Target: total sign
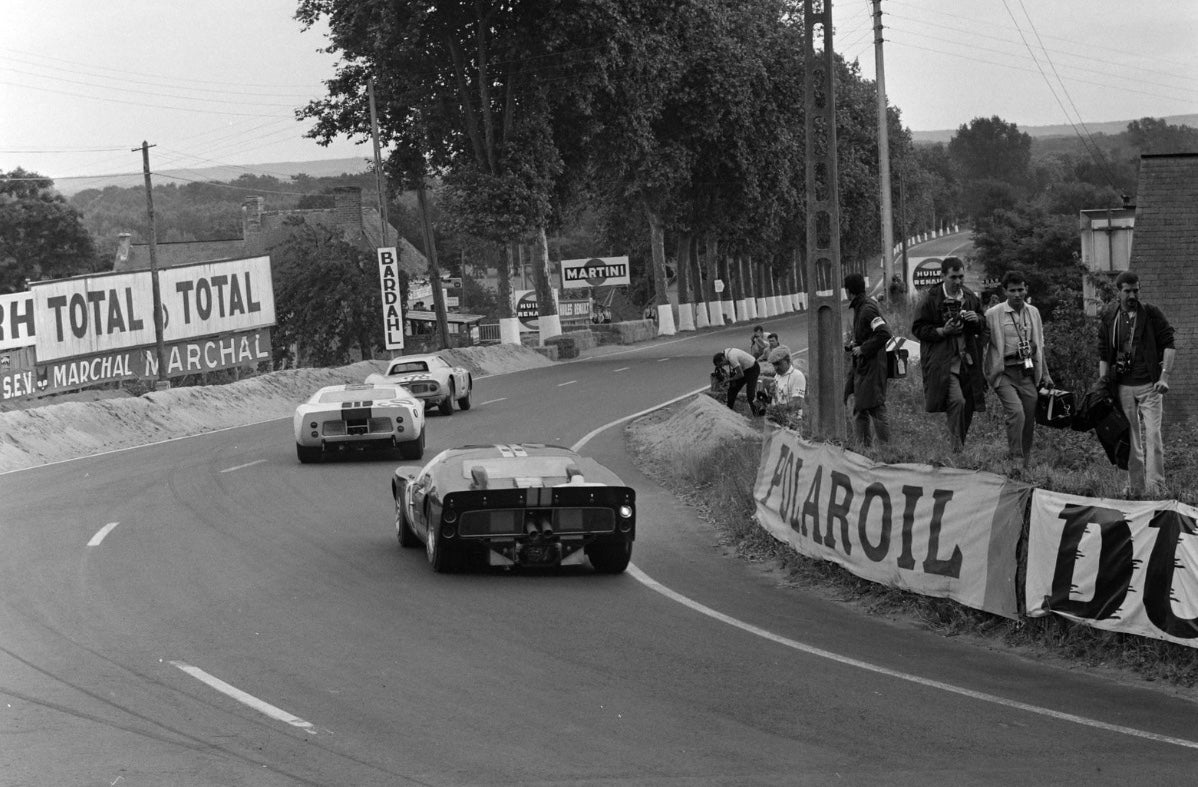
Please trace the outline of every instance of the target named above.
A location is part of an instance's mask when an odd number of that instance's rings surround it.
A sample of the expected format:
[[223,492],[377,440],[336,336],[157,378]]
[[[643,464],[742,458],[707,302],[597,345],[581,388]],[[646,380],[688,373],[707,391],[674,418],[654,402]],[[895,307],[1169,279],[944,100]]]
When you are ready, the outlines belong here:
[[[37,362],[41,364],[62,359],[155,344],[152,278],[149,270],[126,273],[103,274],[34,283],[30,288],[34,303]],[[158,274],[164,318],[163,339],[168,343],[271,326],[276,322],[269,256],[165,268]]]
[[562,289],[571,289],[610,285],[630,285],[630,273],[628,256],[566,260],[561,261]]

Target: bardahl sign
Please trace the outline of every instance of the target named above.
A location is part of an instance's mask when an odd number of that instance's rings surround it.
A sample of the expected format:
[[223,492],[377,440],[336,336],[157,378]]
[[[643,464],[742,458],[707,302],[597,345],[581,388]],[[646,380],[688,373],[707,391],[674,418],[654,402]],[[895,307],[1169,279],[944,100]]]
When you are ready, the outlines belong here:
[[630,285],[630,274],[628,256],[566,260],[561,261],[562,289],[569,289],[613,285]]

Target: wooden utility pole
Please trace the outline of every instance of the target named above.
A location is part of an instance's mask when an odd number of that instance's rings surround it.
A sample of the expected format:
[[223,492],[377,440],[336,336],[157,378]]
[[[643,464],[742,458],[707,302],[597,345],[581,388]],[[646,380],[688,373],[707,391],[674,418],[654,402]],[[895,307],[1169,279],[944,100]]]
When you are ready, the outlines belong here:
[[[811,410],[813,431],[816,437],[844,439],[846,434],[845,409],[842,397],[844,366],[841,293],[843,279],[840,250],[835,81],[835,54],[833,46],[832,0],[822,0],[822,11],[814,12],[815,0],[804,0],[805,117],[806,191],[808,208],[806,217],[809,360],[812,381],[807,388],[815,400]],[[817,56],[815,50],[815,30],[822,27],[824,50]]]
[[882,263],[884,279],[883,293],[887,293],[894,273],[893,256],[894,239],[893,234],[893,221],[888,134],[888,113],[884,71],[881,0],[872,0],[874,12],[876,84],[877,92],[879,170],[881,218]]
[[443,292],[433,229],[429,210],[425,180],[422,173],[417,182],[417,191],[418,205],[421,216],[422,232],[425,244],[425,252],[427,257],[440,345],[442,349],[449,349],[447,316],[444,292]]
[[381,229],[382,247],[389,247],[389,226],[386,191],[384,187],[384,175],[382,165],[378,129],[373,77],[369,77],[367,85],[368,92],[375,173],[376,177],[376,188],[378,195]]
[[164,323],[157,258],[156,220],[153,202],[152,186],[148,142],[144,141],[140,147],[132,149],[134,153],[140,149],[142,153],[144,181],[145,185],[149,228],[149,254],[152,288],[153,316],[156,346],[157,374],[156,388],[160,390],[170,388],[170,383],[168,378],[164,336]]

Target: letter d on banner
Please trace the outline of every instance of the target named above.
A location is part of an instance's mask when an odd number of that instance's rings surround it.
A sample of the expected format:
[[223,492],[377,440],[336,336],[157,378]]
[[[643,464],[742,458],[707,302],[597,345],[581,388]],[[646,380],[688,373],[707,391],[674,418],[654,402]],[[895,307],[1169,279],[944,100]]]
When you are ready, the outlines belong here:
[[404,327],[398,266],[398,258],[396,248],[377,248],[383,315],[385,346],[387,350],[402,350],[404,346]]

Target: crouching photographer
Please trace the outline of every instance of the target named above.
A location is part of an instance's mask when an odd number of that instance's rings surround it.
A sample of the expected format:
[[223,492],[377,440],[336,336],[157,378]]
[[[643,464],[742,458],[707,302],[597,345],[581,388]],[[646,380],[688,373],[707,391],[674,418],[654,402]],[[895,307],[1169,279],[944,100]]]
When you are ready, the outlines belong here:
[[765,411],[756,400],[757,386],[760,370],[757,360],[748,352],[735,348],[728,348],[713,355],[713,363],[715,370],[712,375],[713,387],[717,381],[727,381],[728,387],[726,403],[730,409],[735,409],[735,403],[740,390],[745,389],[746,399],[752,414],[759,415]]
[[1036,307],[1026,302],[1027,288],[1024,276],[1016,271],[1009,271],[1003,276],[1001,284],[1006,300],[988,309],[985,314],[989,330],[985,367],[987,380],[1001,402],[1004,412],[1010,458],[1029,467],[1035,424],[1035,415],[1039,388],[1053,388],[1054,384],[1044,362],[1044,336],[1041,317]]

